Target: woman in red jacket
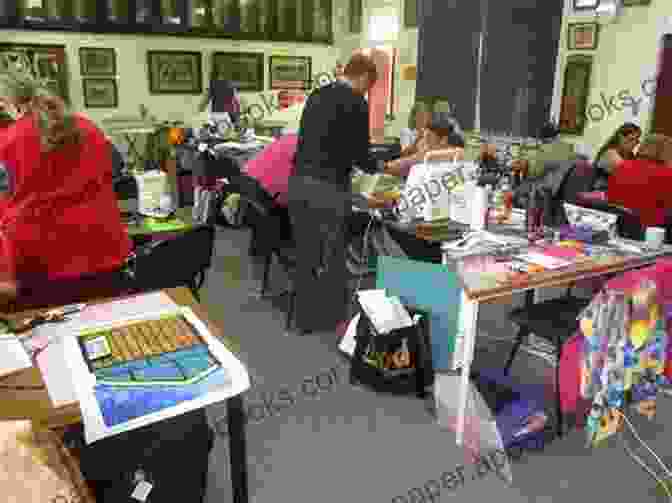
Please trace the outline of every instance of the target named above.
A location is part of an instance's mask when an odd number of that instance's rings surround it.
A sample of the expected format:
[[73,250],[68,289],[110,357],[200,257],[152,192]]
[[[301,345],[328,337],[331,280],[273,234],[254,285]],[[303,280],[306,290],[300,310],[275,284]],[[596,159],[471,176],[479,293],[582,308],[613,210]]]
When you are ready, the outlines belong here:
[[36,302],[44,297],[45,302],[51,303],[49,291],[68,297],[62,286],[90,277],[100,278],[117,277],[131,251],[131,242],[123,225],[112,183],[111,146],[101,131],[88,119],[70,113],[62,99],[53,95],[29,76],[18,74],[0,75],[0,96],[10,102],[22,115],[0,138],[0,281],[15,281],[18,285],[19,301]]
[[639,215],[640,223],[644,226],[664,226],[672,210],[672,160],[672,138],[662,135],[654,134],[649,136],[642,142],[636,159],[622,161],[616,168],[609,180],[607,195],[608,201],[635,211]]

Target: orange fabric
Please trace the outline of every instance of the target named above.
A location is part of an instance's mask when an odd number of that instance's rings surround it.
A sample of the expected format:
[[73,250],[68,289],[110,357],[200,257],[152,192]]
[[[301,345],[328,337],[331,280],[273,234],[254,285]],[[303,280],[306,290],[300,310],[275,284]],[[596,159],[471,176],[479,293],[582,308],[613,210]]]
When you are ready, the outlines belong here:
[[672,192],[672,166],[660,164],[655,162],[642,159],[622,161],[609,179],[607,198],[610,203],[614,203],[635,211],[639,214],[641,223],[646,226],[662,226],[665,222],[666,216],[672,208],[672,200],[670,196]]
[[0,161],[10,174],[11,193],[0,198],[0,260],[4,275],[23,281],[77,278],[85,274],[109,271],[121,267],[131,251],[131,242],[121,221],[120,213],[112,184],[111,146],[100,130],[88,119],[76,115],[76,123],[82,134],[82,145],[68,146],[46,153],[41,151],[38,129],[33,117],[28,116],[21,119],[0,138]]

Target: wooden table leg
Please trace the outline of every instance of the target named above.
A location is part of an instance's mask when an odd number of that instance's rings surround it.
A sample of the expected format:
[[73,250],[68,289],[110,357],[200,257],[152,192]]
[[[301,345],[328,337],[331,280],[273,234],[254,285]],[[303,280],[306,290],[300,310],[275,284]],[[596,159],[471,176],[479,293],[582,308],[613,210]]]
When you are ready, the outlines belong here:
[[246,425],[242,395],[237,395],[227,400],[227,413],[229,440],[230,469],[234,503],[248,503],[249,499],[248,492],[247,460],[246,449]]

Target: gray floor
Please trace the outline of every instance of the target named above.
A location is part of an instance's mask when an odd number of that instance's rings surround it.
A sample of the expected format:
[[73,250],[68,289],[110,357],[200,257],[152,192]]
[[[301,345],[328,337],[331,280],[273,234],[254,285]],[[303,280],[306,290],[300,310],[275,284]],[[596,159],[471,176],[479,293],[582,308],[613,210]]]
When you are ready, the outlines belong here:
[[[463,487],[451,492],[445,489],[433,499],[416,496],[413,490],[464,463],[464,452],[456,447],[453,432],[441,430],[421,400],[386,396],[351,387],[347,380],[348,365],[338,352],[334,333],[315,334],[304,337],[284,337],[284,305],[254,299],[249,294],[257,286],[246,258],[247,232],[220,228],[217,239],[214,263],[202,295],[209,314],[230,334],[241,338],[242,355],[254,382],[245,398],[251,417],[248,429],[249,480],[251,501],[257,503],[408,503],[460,501],[482,503],[494,498],[499,502],[579,502],[594,496],[603,501],[664,501],[651,478],[627,456],[616,438],[592,453],[583,447],[583,433],[576,432],[547,446],[543,452],[529,452],[513,466],[513,484],[509,486],[494,475],[474,481],[469,474]],[[224,503],[232,500],[230,485],[224,405],[210,407],[209,416],[219,434],[212,454],[206,503]],[[657,417],[652,421],[636,421],[641,436],[652,444],[664,461],[672,461],[672,436],[663,428],[672,415],[669,397],[660,398]],[[511,371],[520,382],[540,383],[547,379],[550,369],[538,358],[521,353]],[[501,337],[513,334],[504,316],[511,306],[488,306],[481,311],[481,329]],[[478,366],[503,365],[510,343],[484,341],[475,361]],[[273,285],[280,290],[284,284],[282,271],[274,268]],[[275,413],[263,406],[275,395]],[[294,403],[288,403],[287,391],[294,395]]]

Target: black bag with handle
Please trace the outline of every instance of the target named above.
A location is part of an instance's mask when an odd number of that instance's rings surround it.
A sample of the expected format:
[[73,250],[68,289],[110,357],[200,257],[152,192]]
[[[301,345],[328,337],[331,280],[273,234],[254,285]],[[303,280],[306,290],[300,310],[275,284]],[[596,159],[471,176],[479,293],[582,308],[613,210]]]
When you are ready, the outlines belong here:
[[410,316],[420,315],[420,320],[413,326],[392,331],[387,334],[378,334],[363,309],[356,328],[356,346],[351,363],[350,380],[353,385],[361,384],[377,392],[405,395],[415,394],[420,398],[425,398],[427,386],[432,384],[434,376],[429,335],[429,313],[407,306]]

